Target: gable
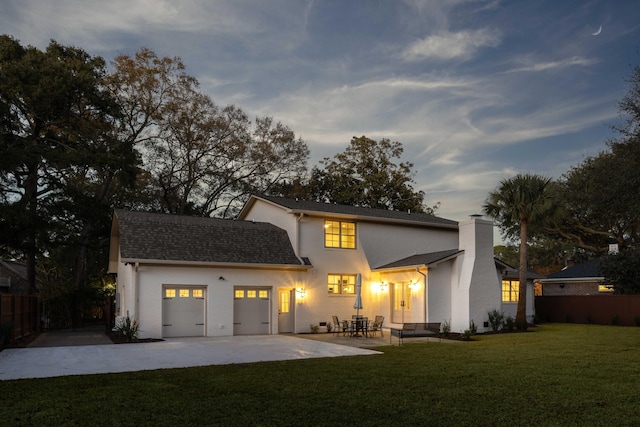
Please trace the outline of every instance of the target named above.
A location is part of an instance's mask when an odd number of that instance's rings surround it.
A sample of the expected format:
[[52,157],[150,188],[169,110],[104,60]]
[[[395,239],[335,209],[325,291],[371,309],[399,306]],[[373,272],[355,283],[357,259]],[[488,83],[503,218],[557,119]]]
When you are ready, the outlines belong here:
[[251,264],[301,266],[302,262],[297,258],[285,231],[273,225],[266,223],[173,215],[117,210],[114,214],[114,231],[111,239],[117,238],[122,262],[145,260],[202,263]]

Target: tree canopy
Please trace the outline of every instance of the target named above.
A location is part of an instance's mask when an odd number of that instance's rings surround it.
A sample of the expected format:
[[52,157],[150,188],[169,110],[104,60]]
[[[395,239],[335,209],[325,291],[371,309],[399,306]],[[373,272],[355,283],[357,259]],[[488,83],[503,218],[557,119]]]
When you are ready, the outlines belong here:
[[516,321],[520,329],[526,329],[527,325],[526,314],[526,280],[528,255],[527,250],[528,238],[538,233],[552,220],[559,214],[559,207],[556,194],[554,193],[551,179],[543,176],[532,174],[519,174],[511,178],[503,180],[495,191],[489,194],[483,209],[486,214],[496,220],[503,233],[509,237],[519,236],[520,246],[519,253],[520,257],[519,266],[519,294]]
[[324,158],[318,167],[313,168],[308,185],[309,198],[319,201],[382,209],[433,213],[433,208],[424,207],[424,192],[413,190],[413,164],[409,162],[395,162],[401,158],[404,150],[400,142],[393,142],[388,139],[375,140],[362,136],[353,138],[344,152],[336,154],[333,158]]

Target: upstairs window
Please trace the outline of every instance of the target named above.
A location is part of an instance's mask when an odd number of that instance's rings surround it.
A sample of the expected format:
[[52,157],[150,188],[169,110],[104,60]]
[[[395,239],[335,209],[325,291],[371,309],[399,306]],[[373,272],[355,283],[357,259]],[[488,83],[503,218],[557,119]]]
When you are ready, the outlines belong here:
[[355,223],[353,222],[326,220],[324,225],[325,233],[325,247],[332,248],[340,248],[355,249],[356,245],[356,230]]

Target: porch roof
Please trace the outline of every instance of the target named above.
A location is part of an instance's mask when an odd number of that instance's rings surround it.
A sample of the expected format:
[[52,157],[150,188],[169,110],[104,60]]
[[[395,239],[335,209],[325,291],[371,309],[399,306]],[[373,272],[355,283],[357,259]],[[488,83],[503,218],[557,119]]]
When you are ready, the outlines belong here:
[[458,249],[451,249],[453,250],[448,250],[422,254],[413,255],[372,269],[373,271],[377,271],[397,269],[405,268],[415,266],[425,266],[429,267],[456,257],[465,251]]

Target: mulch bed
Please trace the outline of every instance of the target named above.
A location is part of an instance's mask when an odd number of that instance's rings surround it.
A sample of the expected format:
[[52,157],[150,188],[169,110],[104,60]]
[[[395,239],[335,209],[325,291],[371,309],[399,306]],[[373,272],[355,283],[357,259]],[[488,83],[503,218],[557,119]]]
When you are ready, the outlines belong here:
[[115,344],[128,344],[137,343],[154,342],[165,341],[162,339],[156,338],[138,339],[134,341],[130,341],[124,336],[120,334],[114,332],[110,332],[106,334],[111,340]]

